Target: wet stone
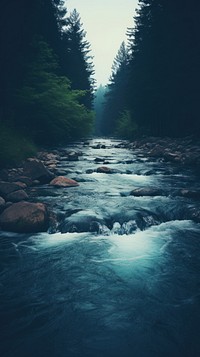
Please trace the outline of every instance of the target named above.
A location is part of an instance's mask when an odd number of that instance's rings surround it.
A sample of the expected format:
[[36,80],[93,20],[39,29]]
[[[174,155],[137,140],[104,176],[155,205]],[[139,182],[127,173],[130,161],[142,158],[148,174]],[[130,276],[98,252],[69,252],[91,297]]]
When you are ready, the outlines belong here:
[[19,202],[21,203],[13,203],[10,207],[6,208],[0,216],[0,225],[3,230],[14,232],[23,233],[30,233],[46,231],[48,227],[49,222],[48,221],[48,215],[47,210],[44,204],[40,203]]
[[139,188],[132,190],[130,194],[130,195],[138,197],[143,196],[159,196],[163,194],[161,190],[156,188]]
[[121,171],[119,170],[110,168],[106,166],[100,166],[102,167],[98,167],[96,171],[98,172],[96,173],[103,173],[108,174],[121,173]]
[[16,191],[21,189],[21,185],[16,183],[5,182],[1,181],[0,184],[0,194],[4,199],[6,195],[11,193],[12,192]]
[[92,169],[87,169],[86,172],[86,174],[91,174],[95,171]]
[[72,179],[70,179],[66,177],[62,176],[59,176],[57,177],[50,182],[50,185],[58,187],[74,187],[79,186],[78,182]]
[[44,183],[49,183],[53,178],[54,176],[44,165],[40,160],[33,158],[29,158],[24,164],[24,175],[29,177],[32,181],[37,180],[41,183],[46,184]]
[[15,202],[26,201],[29,197],[25,191],[23,190],[20,190],[13,192],[7,195],[6,198],[7,201]]
[[29,177],[25,176],[19,176],[15,177],[15,179],[14,181],[16,182],[14,183],[19,182],[26,184],[27,186],[31,186],[32,182],[32,181]]
[[92,211],[86,210],[82,211],[80,211],[71,215],[72,216],[68,217],[60,224],[59,229],[62,233],[71,232],[98,232],[100,228],[100,227],[104,222],[103,218],[99,215]]

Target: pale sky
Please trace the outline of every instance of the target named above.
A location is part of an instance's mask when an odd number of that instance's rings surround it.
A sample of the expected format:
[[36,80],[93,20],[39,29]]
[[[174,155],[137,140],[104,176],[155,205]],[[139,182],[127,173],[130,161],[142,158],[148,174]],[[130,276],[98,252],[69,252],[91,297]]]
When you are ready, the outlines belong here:
[[126,35],[127,27],[134,27],[134,22],[133,17],[139,0],[65,0],[68,11],[68,15],[74,8],[80,13],[81,21],[83,24],[83,28],[87,33],[86,38],[91,45],[91,53],[94,57],[93,62],[95,66],[95,74],[94,76],[97,81],[97,85],[103,84],[104,85],[108,83],[108,80],[111,74],[111,69],[113,61],[123,40],[126,41]]

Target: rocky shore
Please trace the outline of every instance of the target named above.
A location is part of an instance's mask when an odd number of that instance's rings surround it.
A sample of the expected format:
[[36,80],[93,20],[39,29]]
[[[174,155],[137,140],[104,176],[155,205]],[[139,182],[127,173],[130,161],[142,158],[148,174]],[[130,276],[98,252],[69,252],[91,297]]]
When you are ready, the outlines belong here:
[[[45,231],[55,224],[56,219],[51,208],[46,205],[42,202],[34,202],[28,193],[30,189],[42,185],[49,185],[53,187],[66,187],[66,188],[79,186],[78,182],[67,177],[66,174],[59,169],[59,164],[64,157],[65,161],[78,161],[82,153],[77,151],[69,151],[66,149],[58,149],[60,150],[44,151],[38,152],[37,157],[28,159],[18,167],[0,170],[0,229],[8,231],[23,233],[31,233]],[[139,139],[132,142],[123,141],[115,146],[127,148],[134,152],[138,150],[147,157],[164,162],[172,162],[181,165],[192,167],[196,170],[200,170],[200,141],[189,138],[177,139],[148,137]],[[101,162],[101,158],[97,156],[94,161],[99,166],[95,171],[99,173],[113,174],[117,171],[107,166],[107,162]],[[130,195],[137,196],[153,196],[158,195],[157,188],[150,190],[143,188],[131,190]],[[182,190],[179,194],[185,197],[200,199],[200,191]],[[97,149],[106,149],[105,145],[99,144],[92,148]],[[195,218],[200,221],[200,213],[197,212]],[[95,172],[90,167],[87,173]],[[83,145],[90,145],[86,141]],[[162,192],[158,191],[161,196]]]
[[[80,185],[76,181],[60,175],[56,175],[56,167],[61,157],[53,153],[44,151],[38,153],[37,157],[28,159],[18,167],[7,169],[2,169],[0,172],[0,227],[2,230],[21,233],[31,233],[47,231],[53,223],[54,217],[51,209],[41,202],[32,202],[32,201],[27,192],[31,188],[46,184],[56,187],[72,187]],[[72,160],[72,156],[69,152],[69,160]],[[77,156],[73,158],[77,161]]]
[[134,141],[129,144],[130,149],[139,149],[143,152],[149,157],[163,159],[164,161],[173,162],[183,165],[191,166],[200,167],[200,140],[193,138],[189,137],[176,139],[166,137],[166,138],[145,137]]

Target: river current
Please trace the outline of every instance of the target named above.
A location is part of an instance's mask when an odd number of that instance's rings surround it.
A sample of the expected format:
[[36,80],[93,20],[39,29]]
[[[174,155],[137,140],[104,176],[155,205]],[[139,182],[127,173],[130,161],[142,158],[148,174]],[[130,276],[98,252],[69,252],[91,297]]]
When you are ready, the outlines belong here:
[[[106,139],[94,139],[84,143],[78,143],[65,149],[80,151],[79,161],[69,162],[63,157],[59,164],[60,172],[78,181],[80,185],[76,187],[63,189],[41,186],[32,191],[32,199],[50,204],[61,219],[56,231],[30,235],[0,232],[0,295],[1,335],[0,357],[170,357],[200,357],[200,224],[191,219],[191,211],[199,207],[199,201],[175,194],[181,189],[198,189],[200,174],[193,169],[146,157],[140,149],[134,150],[128,149],[124,142]],[[159,188],[163,195],[137,197],[130,195],[131,190],[140,187]],[[98,166],[108,166],[115,171],[111,174],[95,172]]]

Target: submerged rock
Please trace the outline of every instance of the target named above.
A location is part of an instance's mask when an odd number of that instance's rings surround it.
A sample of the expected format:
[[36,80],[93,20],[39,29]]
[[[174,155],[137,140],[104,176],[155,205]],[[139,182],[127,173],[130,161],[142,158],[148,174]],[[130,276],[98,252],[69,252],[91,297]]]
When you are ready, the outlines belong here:
[[159,189],[155,188],[151,188],[147,187],[148,188],[138,188],[131,191],[130,195],[138,197],[143,196],[158,196],[162,195],[162,191]]
[[104,224],[104,222],[103,217],[90,210],[83,210],[85,211],[80,211],[73,214],[69,217],[66,218],[61,224],[59,228],[62,233],[71,232],[94,232],[98,233],[102,224]]
[[87,169],[86,172],[86,174],[91,174],[95,171],[92,169]]
[[55,178],[50,182],[50,185],[58,187],[74,187],[79,186],[78,182],[72,179],[70,179],[66,177],[62,176],[59,176]]
[[47,231],[49,222],[47,210],[45,205],[41,203],[30,203],[23,201],[25,202],[15,203],[10,206],[11,207],[6,208],[0,216],[0,225],[3,230],[15,232],[20,233],[33,233],[38,232]]

